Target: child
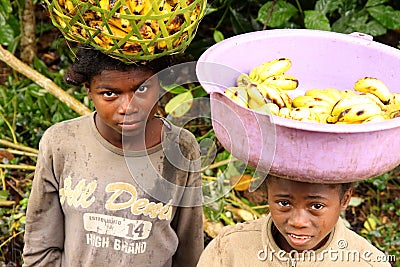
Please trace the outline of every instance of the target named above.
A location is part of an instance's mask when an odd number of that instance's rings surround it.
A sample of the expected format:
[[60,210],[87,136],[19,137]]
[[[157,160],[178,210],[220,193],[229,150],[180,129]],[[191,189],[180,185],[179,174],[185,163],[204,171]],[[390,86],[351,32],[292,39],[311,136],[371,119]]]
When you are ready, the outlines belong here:
[[227,227],[213,240],[208,245],[201,256],[198,266],[283,266],[390,266],[384,254],[363,238],[347,228],[339,217],[341,212],[346,209],[352,194],[352,184],[314,184],[289,180],[276,177],[267,176],[267,197],[271,213],[264,218],[240,224],[233,227]]
[[95,113],[53,125],[44,134],[40,143],[40,150],[27,211],[24,253],[24,266],[195,266],[203,249],[203,238],[201,196],[201,180],[198,161],[200,154],[198,143],[190,132],[172,125],[166,120],[155,116],[160,89],[160,82],[155,74],[167,66],[168,60],[163,58],[143,64],[126,64],[92,49],[81,47],[77,53],[77,59],[65,76],[66,82],[75,85],[85,84],[86,90],[95,107]]

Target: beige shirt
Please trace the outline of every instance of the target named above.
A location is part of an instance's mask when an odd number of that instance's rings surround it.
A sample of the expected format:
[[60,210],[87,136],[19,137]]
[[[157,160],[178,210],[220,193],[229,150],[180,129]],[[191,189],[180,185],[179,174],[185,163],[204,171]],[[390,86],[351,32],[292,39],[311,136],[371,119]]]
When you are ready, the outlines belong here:
[[[40,142],[40,150],[27,211],[25,241],[23,256],[25,266],[73,266],[195,266],[203,249],[203,238],[201,196],[201,180],[198,161],[200,154],[198,143],[190,132],[169,124],[164,127],[162,143],[145,151],[125,151],[110,144],[99,134],[94,123],[94,114],[52,125],[45,133]],[[186,191],[186,187],[200,189]]]
[[208,245],[201,256],[197,267],[221,267],[266,266],[281,267],[279,266],[308,267],[330,267],[337,266],[344,267],[391,266],[386,255],[370,244],[368,241],[346,227],[340,218],[338,222],[331,233],[329,239],[325,245],[316,251],[307,251],[303,253],[287,253],[279,249],[272,236],[272,217],[269,215],[264,218],[232,226],[225,227],[221,233],[213,240]]

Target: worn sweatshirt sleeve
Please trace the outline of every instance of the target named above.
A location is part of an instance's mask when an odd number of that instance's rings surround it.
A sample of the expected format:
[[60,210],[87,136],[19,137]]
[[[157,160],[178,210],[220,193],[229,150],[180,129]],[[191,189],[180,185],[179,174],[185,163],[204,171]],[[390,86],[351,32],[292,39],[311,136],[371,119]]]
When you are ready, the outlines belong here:
[[39,154],[32,186],[32,188],[28,203],[24,241],[24,248],[23,253],[24,267],[33,266],[61,266],[61,262],[64,239],[64,221],[59,199],[58,186],[58,182],[54,175],[53,166],[53,157],[49,146],[48,135],[45,134],[40,143]]
[[190,136],[185,140],[188,141],[187,146],[191,146],[191,156],[187,156],[192,160],[190,164],[186,186],[190,190],[185,190],[182,199],[183,206],[178,208],[172,223],[179,240],[177,251],[173,257],[173,266],[176,267],[182,266],[187,267],[195,267],[204,248],[203,218],[202,215],[202,198],[200,165],[200,150],[194,137]]
[[222,258],[220,252],[221,252],[220,243],[220,236],[217,236],[207,245],[201,256],[197,265],[199,267],[219,267],[224,266],[222,262]]

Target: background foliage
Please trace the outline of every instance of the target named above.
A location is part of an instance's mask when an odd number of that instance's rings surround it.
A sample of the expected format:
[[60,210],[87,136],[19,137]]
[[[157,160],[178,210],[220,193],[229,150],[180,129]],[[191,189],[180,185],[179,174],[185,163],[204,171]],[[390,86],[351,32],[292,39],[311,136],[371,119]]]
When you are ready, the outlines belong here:
[[[187,50],[187,56],[195,61],[209,46],[226,38],[246,32],[278,28],[300,28],[317,29],[344,33],[361,32],[374,36],[375,40],[399,48],[400,32],[400,2],[385,0],[278,0],[271,1],[251,0],[244,1],[226,0],[209,1],[206,15],[202,21],[195,39]],[[57,99],[35,83],[9,68],[0,61],[0,139],[25,146],[18,149],[13,149],[0,145],[0,263],[5,266],[21,266],[25,214],[33,173],[29,166],[34,166],[36,159],[35,154],[25,147],[36,149],[44,130],[54,123],[79,116]],[[398,168],[379,177],[359,183],[349,208],[344,215],[351,228],[368,239],[379,248],[400,260],[400,234],[398,230],[400,225],[400,181],[400,169]],[[72,61],[73,46],[67,44],[50,23],[46,15],[43,3],[37,0],[34,3],[36,10],[36,23],[37,55],[31,66],[45,76],[50,78],[59,86],[92,109],[83,89],[69,86],[63,82],[63,74]],[[218,229],[222,226],[260,217],[268,211],[264,193],[260,190],[251,194],[236,187],[218,201],[204,207],[207,222],[211,229]],[[22,31],[22,16],[25,0],[1,0],[0,5],[0,45],[19,57]],[[227,162],[231,159],[230,154],[218,145],[217,155],[211,166],[203,171],[203,179],[208,180],[213,179],[219,181],[219,187],[211,190],[225,191],[230,185],[228,178],[221,176],[221,172],[234,177],[239,168],[245,169],[246,175],[254,175],[252,169],[237,162],[228,170]],[[200,97],[206,95],[199,85],[189,85],[188,88],[173,88],[165,104],[183,99]],[[218,144],[209,120],[203,119],[191,123],[187,126],[196,136],[199,141],[210,138]],[[213,231],[209,230],[205,233],[205,243],[213,238]],[[14,169],[4,165],[20,166]]]

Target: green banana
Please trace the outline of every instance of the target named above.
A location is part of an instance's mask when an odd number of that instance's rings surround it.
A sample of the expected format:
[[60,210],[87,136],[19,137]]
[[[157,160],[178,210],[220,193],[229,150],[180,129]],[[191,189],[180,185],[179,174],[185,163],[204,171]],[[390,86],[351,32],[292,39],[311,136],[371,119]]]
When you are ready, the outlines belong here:
[[376,78],[369,77],[365,77],[360,79],[355,83],[354,88],[355,91],[370,93],[378,97],[383,103],[387,103],[390,99],[392,94],[391,93],[387,86],[380,80]]

